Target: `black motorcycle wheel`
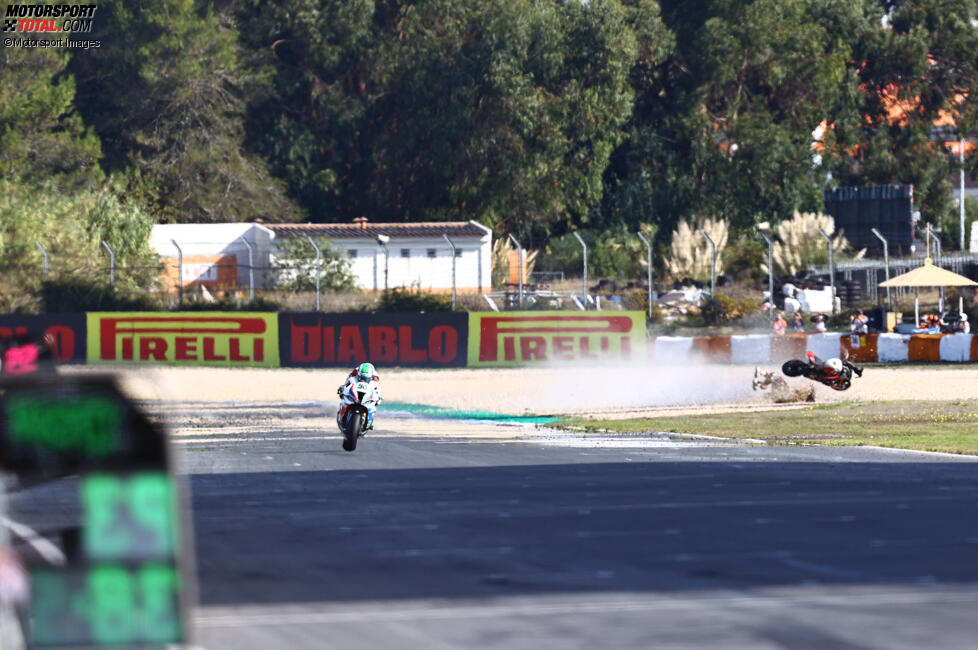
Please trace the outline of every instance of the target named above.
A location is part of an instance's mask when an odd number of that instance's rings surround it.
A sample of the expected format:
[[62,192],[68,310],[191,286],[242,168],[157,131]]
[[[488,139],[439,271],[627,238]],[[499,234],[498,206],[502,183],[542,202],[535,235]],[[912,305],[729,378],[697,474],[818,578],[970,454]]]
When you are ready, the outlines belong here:
[[840,378],[831,384],[829,385],[834,389],[840,391],[846,390],[851,386],[852,376],[852,370],[848,365],[843,368]]
[[345,426],[343,427],[344,435],[344,439],[342,446],[345,451],[351,452],[355,450],[360,433],[362,421],[360,414],[352,410],[345,416]]
[[784,375],[792,377],[802,376],[805,372],[809,365],[805,362],[798,360],[789,360],[783,364],[782,371]]

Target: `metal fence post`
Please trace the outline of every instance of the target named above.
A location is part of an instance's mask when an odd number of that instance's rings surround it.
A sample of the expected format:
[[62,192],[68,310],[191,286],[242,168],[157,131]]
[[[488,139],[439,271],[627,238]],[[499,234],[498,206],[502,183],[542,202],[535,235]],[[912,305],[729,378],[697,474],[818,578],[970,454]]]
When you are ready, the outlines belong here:
[[451,248],[452,254],[452,291],[451,295],[452,307],[452,311],[455,311],[456,307],[456,252],[457,250],[455,245],[445,232],[442,236]]
[[35,242],[37,248],[41,251],[43,258],[43,265],[44,277],[45,281],[49,281],[49,259],[48,255],[46,251],[39,241]]
[[104,248],[108,251],[110,258],[110,284],[114,285],[115,256],[113,251],[109,245],[105,240],[102,240],[102,244]]
[[965,244],[966,240],[965,229],[965,183],[964,160],[964,154],[965,142],[963,138],[959,141],[959,160],[960,164],[959,179],[960,188],[959,203],[960,242],[960,250],[965,252]]
[[714,321],[716,320],[716,310],[715,287],[715,278],[717,254],[717,249],[715,243],[706,232],[705,230],[701,230],[701,234],[706,238],[710,245],[712,250],[711,273],[711,290],[710,294]]
[[835,278],[834,255],[834,246],[831,238],[820,226],[817,231],[825,238],[828,243],[829,263],[830,278],[832,313],[834,316],[836,313],[836,297]]
[[[942,266],[942,245],[939,236],[934,234],[931,223],[927,223],[928,242],[932,237],[935,243],[936,265],[938,266]],[[945,300],[945,289],[943,286],[939,288],[939,311],[943,313]]]
[[377,243],[383,248],[385,260],[384,269],[384,291],[388,292],[389,252],[387,244],[391,241],[389,236],[382,234],[377,234],[376,239]]
[[[882,242],[883,246],[885,270],[885,275],[887,282],[890,278],[888,250],[888,242],[876,228],[872,228],[871,232]],[[886,287],[887,295],[888,311],[894,312],[891,294],[891,290],[889,286]]]
[[717,255],[717,249],[715,243],[706,232],[701,230],[701,234],[706,238],[710,245],[712,250],[711,275],[711,297],[713,297],[715,293],[715,275]]
[[523,306],[523,254],[521,245],[512,234],[507,235],[517,247],[518,259],[518,274],[519,284],[518,305],[521,310]]
[[769,288],[769,303],[770,307],[769,311],[772,324],[775,319],[775,302],[773,293],[774,289],[773,272],[773,242],[769,236],[762,230],[758,227],[758,232],[766,242],[768,246]]
[[653,289],[652,250],[652,243],[643,235],[641,231],[637,231],[637,236],[643,241],[647,248],[647,269],[648,291],[648,317],[651,322],[653,316]]
[[307,239],[314,249],[316,253],[316,275],[315,279],[316,295],[316,312],[320,311],[320,286],[321,264],[321,252],[320,248],[308,234],[306,234]]
[[587,308],[587,295],[589,294],[588,271],[587,245],[577,231],[573,232],[574,237],[578,240],[582,247],[583,251],[583,276],[585,300],[584,301],[585,311]]
[[248,250],[249,272],[250,303],[254,303],[254,275],[253,252],[253,245],[243,236],[237,238],[242,241],[247,246]]
[[178,305],[182,307],[183,291],[183,261],[182,250],[175,240],[176,239],[171,239],[171,243],[175,246],[178,252]]

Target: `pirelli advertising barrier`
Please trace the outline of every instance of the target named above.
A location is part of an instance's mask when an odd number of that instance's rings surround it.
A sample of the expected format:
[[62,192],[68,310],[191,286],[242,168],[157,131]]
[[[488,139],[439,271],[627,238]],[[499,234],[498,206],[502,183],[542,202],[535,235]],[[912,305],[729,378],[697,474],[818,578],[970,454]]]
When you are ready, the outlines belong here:
[[193,365],[278,367],[279,363],[278,313],[249,312],[89,312],[87,316],[87,360],[89,364],[129,364],[164,363]]
[[279,323],[279,352],[282,367],[349,367],[367,360],[375,364],[406,367],[465,367],[466,361],[469,320],[465,313],[372,313],[281,313]]
[[[463,367],[467,364],[468,318],[466,314],[446,313],[338,313],[188,312],[98,312],[80,316],[87,330],[87,359],[90,364],[146,364],[289,367],[347,367],[367,360],[389,366],[420,367]],[[85,337],[86,329],[81,327],[79,336]]]
[[574,362],[578,363],[639,360],[644,359],[646,335],[644,312],[589,312],[543,311],[539,312],[478,312],[469,314],[468,367],[512,366]]
[[86,359],[86,313],[65,313],[34,315],[22,314],[0,315],[0,339],[15,339],[22,338],[35,342],[40,341],[47,333],[54,338],[56,361],[64,363],[84,363]]

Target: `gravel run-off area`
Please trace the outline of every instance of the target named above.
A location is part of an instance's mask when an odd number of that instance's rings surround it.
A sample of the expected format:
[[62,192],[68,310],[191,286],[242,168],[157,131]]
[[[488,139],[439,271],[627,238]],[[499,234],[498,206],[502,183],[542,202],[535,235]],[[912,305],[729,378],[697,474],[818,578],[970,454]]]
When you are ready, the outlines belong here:
[[[557,367],[510,369],[424,369],[379,368],[384,398],[390,403],[424,404],[462,410],[483,410],[509,414],[575,415],[607,418],[692,412],[777,408],[768,392],[751,390],[754,366],[713,365],[687,366]],[[336,388],[345,380],[343,369],[250,369],[163,367],[119,367],[82,366],[63,368],[66,373],[116,373],[122,377],[126,392],[139,399],[185,402],[334,402]],[[867,367],[862,378],[855,378],[850,389],[841,393],[822,386],[816,386],[816,403],[853,400],[978,400],[978,364]],[[792,387],[808,384],[808,379],[788,379]]]

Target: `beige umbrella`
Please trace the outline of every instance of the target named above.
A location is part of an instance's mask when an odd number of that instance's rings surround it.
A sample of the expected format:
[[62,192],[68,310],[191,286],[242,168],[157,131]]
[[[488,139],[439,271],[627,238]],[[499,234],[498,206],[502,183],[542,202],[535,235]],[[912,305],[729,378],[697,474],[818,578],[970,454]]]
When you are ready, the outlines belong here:
[[[915,268],[905,273],[880,283],[878,287],[900,287],[915,288],[915,320],[919,325],[919,298],[916,291],[921,287],[928,288],[974,286],[978,286],[978,283],[966,277],[933,265],[931,258],[926,257],[923,266]],[[959,312],[962,305],[959,298]]]

